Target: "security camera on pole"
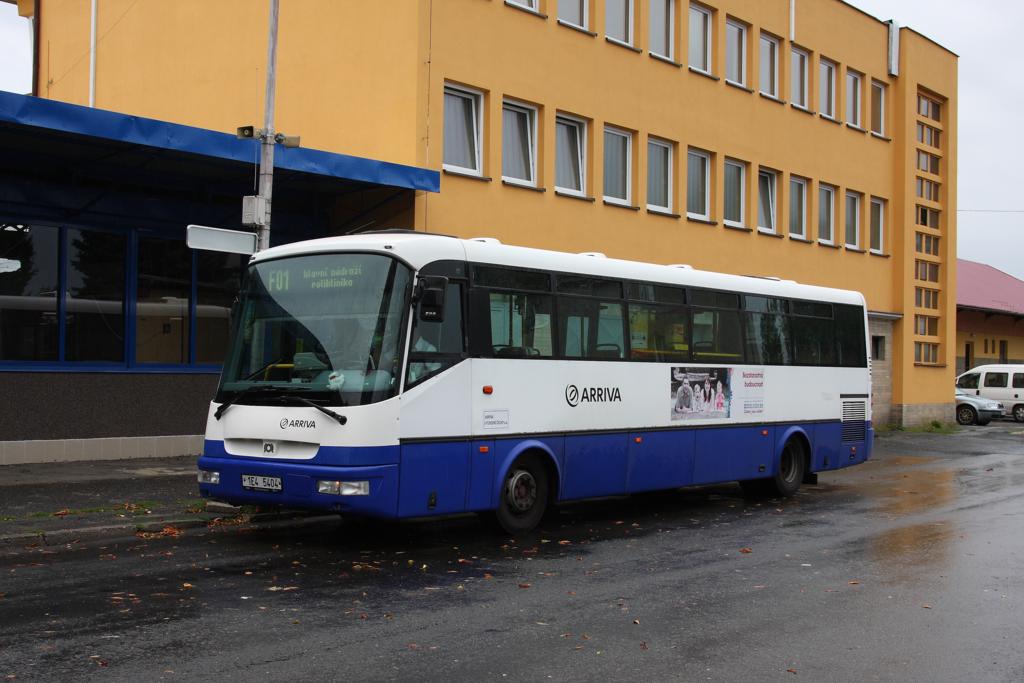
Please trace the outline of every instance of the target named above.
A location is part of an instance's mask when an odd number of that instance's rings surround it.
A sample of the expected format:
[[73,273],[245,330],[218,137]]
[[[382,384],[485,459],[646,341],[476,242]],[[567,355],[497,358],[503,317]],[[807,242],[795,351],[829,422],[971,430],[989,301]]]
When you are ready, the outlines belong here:
[[259,194],[255,196],[247,196],[243,198],[243,224],[257,227],[258,240],[257,249],[262,250],[270,246],[271,207],[272,201],[275,144],[280,143],[287,147],[298,147],[300,143],[300,136],[288,136],[274,132],[274,117],[276,74],[276,61],[279,0],[270,0],[270,6],[264,128],[257,130],[252,126],[245,126],[237,128],[237,137],[242,138],[258,138],[261,143],[261,151],[259,181]]

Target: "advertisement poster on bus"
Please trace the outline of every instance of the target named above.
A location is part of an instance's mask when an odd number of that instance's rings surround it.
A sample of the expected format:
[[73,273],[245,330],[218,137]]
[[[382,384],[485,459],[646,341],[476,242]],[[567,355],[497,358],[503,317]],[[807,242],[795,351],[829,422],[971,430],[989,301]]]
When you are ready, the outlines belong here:
[[671,420],[690,420],[724,418],[730,418],[733,398],[731,387],[732,368],[727,367],[671,367],[671,393],[672,399]]

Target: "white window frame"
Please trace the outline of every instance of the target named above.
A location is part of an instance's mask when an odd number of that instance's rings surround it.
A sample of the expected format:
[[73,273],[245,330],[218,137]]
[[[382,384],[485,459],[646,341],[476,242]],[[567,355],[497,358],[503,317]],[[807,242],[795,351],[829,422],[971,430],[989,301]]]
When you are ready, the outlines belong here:
[[533,12],[539,12],[539,0],[505,0],[510,4],[514,5]]
[[[846,248],[860,249],[860,239],[861,215],[862,209],[861,207],[863,196],[855,192],[849,191],[845,193],[844,204],[844,221],[843,225],[844,233],[844,244]],[[849,218],[847,208],[850,199],[855,199],[856,217],[854,222],[855,228],[854,232],[856,241],[853,243],[849,242]]]
[[[885,218],[886,202],[883,198],[871,197],[869,205],[869,225],[868,244],[870,252],[876,254],[884,254]],[[873,236],[873,227],[871,224],[871,208],[877,205],[879,206],[879,245],[877,249],[871,245]]]
[[569,0],[558,0],[558,6],[559,12],[558,21],[563,24],[585,30],[589,30],[589,8],[590,0],[573,0],[580,8],[580,14],[582,23],[578,24],[562,17],[560,11],[563,7],[563,3],[569,3]]
[[[822,58],[819,62],[819,115],[832,120],[838,120],[836,109],[836,74],[838,69],[838,65],[830,60]],[[826,108],[821,100],[821,88],[825,87],[826,83],[832,84],[828,89],[828,102],[830,113],[826,113]],[[823,78],[826,71],[831,75],[829,79]]]
[[[862,128],[863,110],[863,74],[847,68],[845,81],[846,87],[846,96],[845,100],[846,108],[846,121],[848,125],[858,128]],[[853,105],[853,99],[856,99],[856,106]]]
[[[726,23],[726,81],[740,86],[747,87],[747,32],[748,28],[746,24],[729,18]],[[730,27],[738,29],[740,37],[739,65],[740,79],[736,80],[729,78],[729,57],[732,53],[731,47],[728,40],[729,30]]]
[[[791,87],[790,100],[793,106],[806,110],[809,110],[810,81],[809,76],[810,54],[806,51],[796,47],[791,47]],[[802,102],[793,96],[793,86],[801,81],[803,85],[803,97]],[[798,72],[797,65],[800,61],[795,58],[798,54],[802,59],[803,67]],[[796,78],[799,73],[800,79]]]
[[[835,227],[836,207],[835,200],[837,187],[819,182],[818,189],[818,242],[822,244],[831,245],[835,245]],[[821,237],[821,222],[820,220],[822,203],[821,198],[821,192],[827,192],[829,195],[829,224],[830,236],[826,239]]]
[[[691,3],[689,6],[688,21],[693,19],[693,12],[698,12],[704,15],[705,19],[704,42],[704,60],[707,66],[704,68],[690,63],[689,54],[688,55],[688,66],[701,73],[710,74],[712,70],[712,49],[713,19],[712,12],[708,9],[702,6]],[[688,40],[690,34],[688,29]]]
[[[778,181],[779,173],[773,170],[764,168],[758,169],[758,212],[757,221],[758,231],[767,234],[778,234],[777,231],[778,206],[777,202],[778,192]],[[760,207],[761,209],[761,186],[760,181],[761,177],[768,177],[770,180],[769,191],[769,218],[772,226],[765,226],[761,224]]]
[[[674,16],[676,0],[649,0],[650,4],[648,7],[653,8],[656,2],[664,2],[667,6],[666,18],[667,24],[666,28],[668,40],[668,54],[662,54],[651,49],[650,53],[671,61],[675,61],[675,21]],[[649,44],[653,44],[652,36],[654,27],[652,19],[649,15]],[[653,11],[652,8],[649,12]]]
[[607,25],[607,14],[605,20],[605,35],[606,39],[616,44],[633,47],[635,42],[635,24],[634,15],[635,9],[634,4],[634,0],[624,0],[626,4],[626,16],[627,24],[626,28],[627,40],[623,40],[608,34]]
[[[476,168],[467,168],[454,164],[442,163],[443,169],[459,173],[483,177],[482,150],[483,108],[484,97],[482,92],[462,86],[457,86],[445,83],[444,90],[445,95],[449,94],[471,100],[474,110],[474,114],[472,118],[475,126],[473,138],[474,138]],[[442,141],[442,160],[444,156],[444,145]]]
[[504,124],[502,128],[502,180],[507,183],[529,187],[537,187],[537,164],[538,146],[537,141],[538,111],[536,107],[516,100],[504,99],[502,109],[502,119],[507,108],[520,113],[525,113],[528,117],[529,126],[528,126],[530,158],[530,179],[526,180],[504,175],[504,157],[506,142]]
[[[626,138],[625,165],[625,177],[626,197],[625,199],[609,196],[604,193],[604,179],[602,176],[602,196],[604,201],[608,203],[623,206],[631,206],[632,196],[632,152],[633,132],[610,125],[605,125],[603,133],[606,134],[610,133]],[[604,136],[602,136],[602,148],[604,145]]]
[[[797,176],[790,176],[790,213],[789,236],[807,240],[807,222],[808,190],[810,185],[807,179]],[[792,220],[793,212],[792,198],[793,192],[793,185],[798,185],[802,187],[801,200],[801,219],[800,232],[793,232]]]
[[880,92],[880,111],[879,130],[874,129],[873,121],[870,121],[869,124],[871,131],[880,136],[885,136],[886,106],[887,86],[882,82],[872,79],[871,83],[872,103],[871,110],[872,118],[874,109],[873,103],[876,89]]
[[[780,43],[779,39],[769,34],[761,32],[759,42],[759,67],[758,72],[759,82],[758,86],[761,94],[777,99],[779,98],[779,63]],[[762,82],[761,74],[763,69],[762,61],[764,56],[763,51],[763,46],[768,44],[770,52],[774,54],[774,63],[772,69],[771,80],[772,90],[765,89],[766,84]]]
[[[588,122],[581,118],[559,112],[556,116],[556,124],[555,133],[556,137],[555,188],[560,193],[584,197],[587,189],[586,183],[587,179],[586,172],[586,154]],[[578,137],[578,156],[580,175],[580,190],[558,186],[557,157],[557,127],[559,122],[576,128]]]
[[674,158],[673,156],[674,144],[664,139],[648,136],[648,156],[650,153],[650,147],[655,146],[663,148],[667,150],[667,166],[666,181],[667,185],[666,190],[667,205],[663,206],[650,203],[650,178],[648,175],[647,209],[658,212],[667,213],[672,213],[672,209],[674,200],[673,193],[674,176],[673,171]]
[[711,154],[698,149],[690,148],[687,151],[687,186],[689,186],[689,161],[690,155],[704,159],[704,176],[703,180],[704,198],[703,197],[705,212],[702,214],[689,211],[689,192],[687,188],[687,206],[686,217],[693,218],[706,221],[710,220],[711,211],[710,198]]
[[725,209],[724,209],[728,184],[727,177],[727,173],[723,173],[723,223],[728,226],[745,228],[746,207],[745,203],[746,187],[746,172],[747,164],[741,161],[727,158],[724,163],[725,168],[732,166],[738,168],[740,172],[739,178],[740,218],[739,222],[730,220],[725,218]]

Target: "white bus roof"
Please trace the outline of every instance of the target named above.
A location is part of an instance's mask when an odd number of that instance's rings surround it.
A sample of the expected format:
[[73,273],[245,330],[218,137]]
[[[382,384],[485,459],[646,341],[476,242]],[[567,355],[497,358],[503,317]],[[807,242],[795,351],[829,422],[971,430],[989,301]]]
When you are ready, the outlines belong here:
[[440,235],[407,231],[392,231],[324,238],[282,245],[257,253],[252,262],[315,253],[353,251],[368,251],[396,255],[418,270],[429,263],[441,260],[455,260],[520,268],[575,273],[589,275],[793,298],[827,301],[865,306],[865,300],[860,292],[803,284],[774,277],[735,275],[699,270],[683,265],[660,265],[605,257],[594,253],[578,254],[506,245],[490,238],[462,239]]

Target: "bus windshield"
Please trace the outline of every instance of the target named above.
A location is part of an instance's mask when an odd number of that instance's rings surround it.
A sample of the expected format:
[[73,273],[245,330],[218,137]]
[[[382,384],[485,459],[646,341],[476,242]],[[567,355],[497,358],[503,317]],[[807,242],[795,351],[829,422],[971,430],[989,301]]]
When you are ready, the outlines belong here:
[[243,404],[278,400],[283,396],[293,395],[330,405],[352,406],[377,402],[394,396],[398,392],[401,363],[401,333],[410,295],[411,273],[407,267],[389,256],[360,253],[331,253],[294,257],[257,263],[249,268],[235,311],[232,338],[216,401],[234,399]]

